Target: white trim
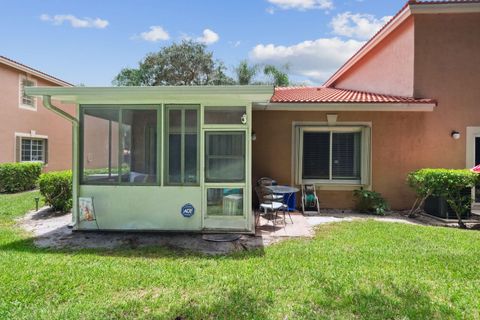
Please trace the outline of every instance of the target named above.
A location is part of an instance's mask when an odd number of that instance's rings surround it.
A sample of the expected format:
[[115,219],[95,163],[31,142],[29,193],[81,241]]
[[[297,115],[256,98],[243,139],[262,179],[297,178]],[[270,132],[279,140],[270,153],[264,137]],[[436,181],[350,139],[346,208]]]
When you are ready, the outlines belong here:
[[330,86],[340,77],[363,57],[380,42],[385,38],[401,24],[411,15],[411,11],[409,6],[405,6],[401,12],[389,22],[387,24],[384,28],[380,30],[378,34],[375,35],[341,67],[324,83],[324,86]]
[[[372,183],[371,177],[372,175],[372,148],[371,133],[367,142],[364,133],[365,130],[371,130],[371,122],[344,122],[338,123],[334,126],[328,125],[328,122],[298,122],[292,121],[292,157],[291,178],[294,184],[299,184],[312,183],[319,186],[322,190],[353,190],[362,187],[370,190]],[[361,151],[361,176],[359,180],[332,180],[332,171],[331,167],[332,163],[331,158],[330,161],[329,180],[321,179],[301,179],[302,165],[303,145],[302,141],[305,128],[307,131],[330,132],[362,132]],[[331,149],[333,144],[330,143],[330,159],[332,154]],[[369,182],[367,184],[363,183],[364,179]],[[332,139],[332,134],[329,138]],[[368,175],[367,179],[364,178]]]
[[[476,165],[475,160],[475,139],[476,137],[480,137],[480,127],[467,127],[466,130],[466,168],[471,168],[475,166]],[[473,201],[474,203],[471,205],[479,205],[480,203],[475,202],[475,192],[475,188],[472,188],[472,195]]]
[[15,132],[15,137],[31,138],[34,139],[48,139],[48,136],[46,135],[40,135],[28,133]]
[[253,105],[253,110],[280,111],[376,111],[409,112],[432,112],[437,104],[433,103],[355,103],[350,103],[257,103]]
[[33,106],[29,105],[23,104],[23,96],[22,91],[24,90],[22,81],[23,82],[25,80],[33,82],[33,86],[37,86],[37,80],[30,77],[28,76],[30,75],[19,74],[19,78],[18,85],[19,83],[18,90],[18,107],[22,109],[33,111],[37,111],[37,98],[34,96],[30,97],[33,99]]
[[[49,165],[45,162],[46,155],[48,151],[49,150],[46,150],[47,147],[45,141],[48,141],[48,136],[42,135],[22,133],[15,132],[14,147],[14,156],[15,162],[40,162],[44,164],[45,164],[45,166]],[[43,159],[39,161],[35,160],[30,160],[26,161],[22,160],[22,142],[25,137],[25,139],[34,140],[39,140],[43,142],[42,145],[42,157]],[[20,137],[20,159],[17,159],[17,137]]]
[[57,84],[61,86],[72,87],[73,85],[48,75],[36,70],[20,64],[0,56],[0,63],[4,64],[16,69],[35,76],[46,80],[53,83]]
[[411,4],[410,7],[412,14],[440,14],[463,13],[471,13],[480,12],[480,3],[434,3],[430,4],[424,3],[422,4]]

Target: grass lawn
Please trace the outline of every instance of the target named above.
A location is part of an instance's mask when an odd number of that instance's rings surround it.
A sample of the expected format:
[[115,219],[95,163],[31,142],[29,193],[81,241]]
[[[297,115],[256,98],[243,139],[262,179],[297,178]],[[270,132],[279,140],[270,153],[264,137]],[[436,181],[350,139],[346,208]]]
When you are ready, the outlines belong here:
[[480,319],[480,232],[369,221],[331,224],[320,227],[313,240],[290,240],[261,250],[220,257],[210,257],[188,253],[176,253],[163,248],[130,249],[110,251],[53,251],[36,249],[28,237],[17,229],[10,220],[33,206],[35,193],[25,193],[20,195],[0,195],[0,319],[116,319],[121,318],[168,319],[239,319],[245,318],[260,319],[432,319],[459,318]]

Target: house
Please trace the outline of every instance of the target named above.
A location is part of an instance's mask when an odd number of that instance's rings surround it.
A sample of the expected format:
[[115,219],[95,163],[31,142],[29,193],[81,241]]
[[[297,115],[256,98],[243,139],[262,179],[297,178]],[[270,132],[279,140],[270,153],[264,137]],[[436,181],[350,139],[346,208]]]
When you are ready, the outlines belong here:
[[[71,168],[71,126],[44,108],[39,107],[41,100],[25,95],[24,86],[49,86],[72,87],[69,83],[0,55],[0,162],[13,162],[40,161],[45,163],[45,170],[59,170]],[[64,109],[74,115],[74,106],[64,106]]]
[[[28,94],[43,97],[45,106],[70,121],[74,129],[74,229],[142,230],[237,231],[250,232],[254,230],[252,211],[252,183],[263,175],[273,177],[281,184],[298,185],[316,183],[323,207],[350,209],[353,205],[353,190],[360,188],[372,189],[382,193],[395,210],[411,207],[414,196],[404,181],[409,171],[425,167],[465,168],[480,162],[480,91],[480,1],[410,1],[321,87],[274,88],[265,86],[196,87],[26,88]],[[77,105],[77,118],[61,112],[50,102],[52,98]]]

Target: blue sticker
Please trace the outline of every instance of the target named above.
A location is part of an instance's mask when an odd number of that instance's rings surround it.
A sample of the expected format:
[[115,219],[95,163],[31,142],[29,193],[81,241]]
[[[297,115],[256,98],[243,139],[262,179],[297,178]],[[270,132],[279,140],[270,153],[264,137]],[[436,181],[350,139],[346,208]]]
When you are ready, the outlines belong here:
[[188,203],[184,205],[183,205],[181,209],[181,214],[185,217],[192,217],[194,215],[195,211],[195,209],[192,204]]

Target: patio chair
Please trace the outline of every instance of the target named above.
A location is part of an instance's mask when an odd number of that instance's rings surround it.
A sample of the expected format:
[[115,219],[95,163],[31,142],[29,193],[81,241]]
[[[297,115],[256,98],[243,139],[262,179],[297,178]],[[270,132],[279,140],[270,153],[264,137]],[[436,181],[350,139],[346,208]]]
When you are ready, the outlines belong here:
[[[257,186],[261,187],[266,186],[268,186],[277,185],[277,181],[269,177],[263,177],[257,180]],[[278,195],[271,193],[266,195],[264,195],[268,198],[273,201],[277,201],[281,202],[283,201],[283,197],[282,195]]]
[[304,215],[307,214],[316,214],[320,215],[320,208],[318,196],[317,197],[315,186],[314,184],[305,184],[307,185],[302,185],[302,212]]
[[284,219],[285,222],[285,214],[286,206],[281,202],[272,200],[272,193],[268,189],[263,186],[256,186],[255,189],[259,202],[259,212],[256,216],[255,225],[257,226],[259,222],[260,217],[263,216],[266,220],[271,220],[274,228],[276,224],[276,220],[278,217],[278,211],[283,209]]

